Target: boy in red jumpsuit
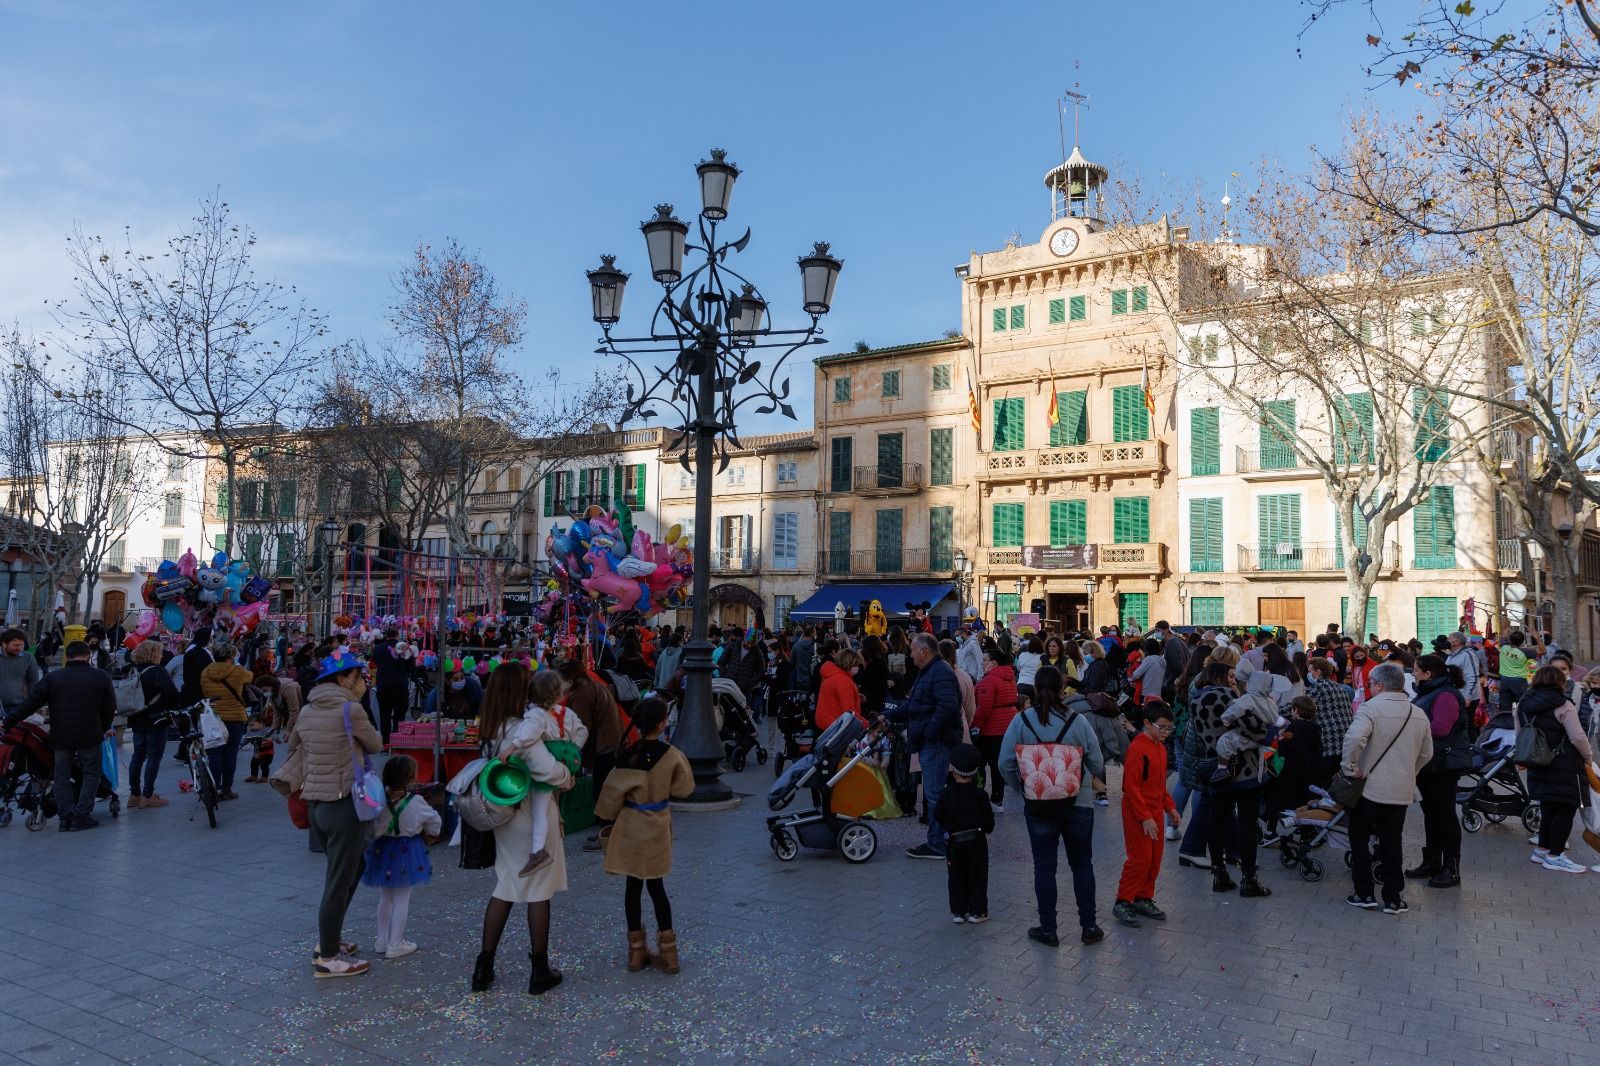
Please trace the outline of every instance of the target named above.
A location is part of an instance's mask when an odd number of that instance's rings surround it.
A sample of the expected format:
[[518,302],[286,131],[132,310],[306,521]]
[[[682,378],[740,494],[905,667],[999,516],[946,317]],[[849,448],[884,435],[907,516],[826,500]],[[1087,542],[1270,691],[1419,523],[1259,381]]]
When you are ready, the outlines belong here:
[[1139,915],[1162,922],[1167,917],[1154,903],[1155,885],[1163,853],[1163,836],[1160,824],[1163,816],[1175,829],[1181,821],[1166,784],[1168,762],[1165,741],[1173,726],[1172,711],[1162,702],[1146,704],[1144,728],[1130,741],[1124,762],[1122,817],[1126,857],[1112,914],[1124,925],[1139,926]]

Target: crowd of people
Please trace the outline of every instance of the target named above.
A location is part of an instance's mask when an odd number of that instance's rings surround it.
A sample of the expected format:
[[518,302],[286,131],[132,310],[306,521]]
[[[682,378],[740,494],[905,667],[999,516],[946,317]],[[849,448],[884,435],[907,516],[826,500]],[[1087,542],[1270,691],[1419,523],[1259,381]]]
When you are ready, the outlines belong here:
[[[1018,633],[969,620],[947,634],[921,618],[876,635],[833,624],[714,631],[714,667],[754,708],[799,695],[819,730],[850,714],[908,755],[889,781],[899,801],[885,807],[927,824],[909,857],[945,862],[953,922],[987,922],[987,839],[1002,814],[1021,811],[1032,853],[1038,920],[1028,936],[1058,946],[1057,859],[1066,854],[1082,943],[1101,940],[1093,849],[1095,809],[1111,804],[1112,767],[1118,765],[1125,855],[1111,914],[1127,927],[1166,918],[1155,898],[1166,842],[1176,843],[1179,868],[1209,871],[1212,891],[1266,898],[1258,856],[1274,843],[1278,812],[1341,802],[1349,819],[1353,906],[1405,914],[1407,882],[1450,890],[1464,878],[1455,785],[1482,733],[1543,747],[1526,765],[1527,787],[1543,812],[1532,860],[1550,872],[1586,872],[1570,852],[1577,813],[1588,807],[1600,695],[1600,670],[1584,672],[1554,642],[1513,632],[1502,642],[1454,632],[1433,642],[1359,641],[1332,628],[1305,642],[1294,632],[1102,628],[1098,633]],[[549,959],[550,900],[568,886],[558,798],[581,774],[593,778],[600,827],[583,846],[605,852],[604,871],[623,877],[628,969],[679,970],[678,946],[664,880],[672,868],[671,802],[694,788],[687,760],[669,744],[669,704],[683,684],[683,627],[616,626],[593,647],[548,641],[541,630],[511,625],[446,646],[443,685],[415,642],[391,628],[364,642],[340,632],[319,641],[294,628],[236,647],[201,628],[179,649],[149,639],[128,650],[126,666],[107,660],[107,635],[66,645],[58,669],[17,629],[0,633],[0,695],[6,726],[43,714],[56,752],[54,796],[62,832],[94,829],[103,740],[119,728],[115,669],[137,678],[141,706],[121,710],[132,743],[125,780],[131,809],[167,806],[157,789],[172,714],[206,699],[226,732],[207,754],[223,800],[234,800],[240,748],[253,745],[247,782],[272,782],[304,806],[304,827],[327,864],[313,968],[316,977],[358,976],[370,966],[342,931],[359,884],[378,889],[376,952],[395,959],[417,950],[406,934],[411,891],[431,878],[427,846],[448,830],[444,795],[419,789],[415,761],[391,754],[372,789],[366,772],[402,719],[415,714],[475,719],[486,757],[521,758],[534,783],[512,817],[491,832],[495,878],[470,987],[493,984],[497,949],[514,904],[525,904],[532,947],[530,993],[544,993],[562,981]],[[1420,801],[1424,841],[1419,863],[1406,869],[1400,847],[1412,802]],[[643,926],[643,896],[649,894],[658,931],[653,950]],[[273,766],[274,737],[289,757]],[[620,699],[625,682],[645,697]]]

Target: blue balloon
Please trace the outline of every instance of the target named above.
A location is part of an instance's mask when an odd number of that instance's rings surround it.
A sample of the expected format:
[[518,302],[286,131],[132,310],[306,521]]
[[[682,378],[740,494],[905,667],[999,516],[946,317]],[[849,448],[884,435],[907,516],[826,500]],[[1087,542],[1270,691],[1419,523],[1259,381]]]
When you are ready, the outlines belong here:
[[161,617],[163,626],[168,630],[174,632],[182,632],[184,625],[184,613],[177,603],[168,603],[162,608]]
[[213,556],[212,563],[212,567],[219,570],[224,570],[228,565],[229,558],[226,552],[219,551]]

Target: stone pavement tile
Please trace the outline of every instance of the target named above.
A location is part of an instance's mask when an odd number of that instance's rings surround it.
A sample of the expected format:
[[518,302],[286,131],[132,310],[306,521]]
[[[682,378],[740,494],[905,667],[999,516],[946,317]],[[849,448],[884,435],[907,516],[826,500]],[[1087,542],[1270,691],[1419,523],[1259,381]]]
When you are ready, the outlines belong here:
[[1296,1064],[1304,1066],[1313,1062],[1316,1052],[1313,1048],[1293,1045],[1259,1037],[1246,1035],[1236,1040],[1234,1046],[1238,1052],[1255,1055],[1261,1063],[1286,1064]]

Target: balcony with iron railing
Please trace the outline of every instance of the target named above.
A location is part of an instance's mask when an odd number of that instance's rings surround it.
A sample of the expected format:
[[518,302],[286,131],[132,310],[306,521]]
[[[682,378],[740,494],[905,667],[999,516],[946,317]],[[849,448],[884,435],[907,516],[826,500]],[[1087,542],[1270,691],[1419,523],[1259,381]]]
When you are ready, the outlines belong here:
[[[1312,575],[1337,576],[1344,574],[1344,557],[1335,542],[1306,542],[1284,540],[1279,542],[1238,545],[1238,570],[1245,575],[1271,575],[1281,573],[1298,573]],[[1381,570],[1391,570],[1396,567],[1399,554],[1397,545],[1390,543],[1377,561]]]
[[830,551],[826,550],[819,552],[818,568],[821,575],[885,575],[947,573],[952,570],[953,564],[936,571],[930,569],[928,552],[924,549],[895,548]]
[[1309,468],[1289,444],[1265,449],[1241,447],[1236,447],[1236,472],[1248,480],[1270,480],[1276,478],[1291,478],[1305,476]]
[[892,465],[880,464],[876,466],[854,466],[852,483],[854,494],[866,496],[885,495],[915,492],[924,486],[922,465],[917,463],[902,463]]
[[1096,442],[1037,449],[987,452],[983,456],[984,466],[978,477],[980,481],[1002,481],[1043,476],[1080,477],[1121,474],[1130,475],[1160,473],[1163,469],[1163,443],[1157,440],[1126,442]]
[[761,566],[760,553],[750,549],[733,549],[729,550],[714,550],[711,554],[711,573],[721,575],[755,574],[760,572]]

